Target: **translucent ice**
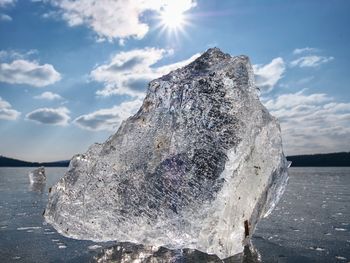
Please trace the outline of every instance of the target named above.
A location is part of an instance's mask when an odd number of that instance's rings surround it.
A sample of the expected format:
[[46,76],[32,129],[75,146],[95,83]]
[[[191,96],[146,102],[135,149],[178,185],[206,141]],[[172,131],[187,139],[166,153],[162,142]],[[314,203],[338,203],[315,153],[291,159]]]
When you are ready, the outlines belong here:
[[30,184],[38,184],[45,183],[46,180],[45,169],[44,167],[39,167],[39,168],[32,170],[34,171],[29,172],[28,177],[29,175]]
[[283,153],[280,129],[278,122],[259,101],[258,92],[254,84],[254,76],[249,59],[245,56],[232,57],[215,48],[209,50],[192,63],[151,82],[142,106],[136,114],[122,123],[117,132],[104,143],[92,145],[86,153],[73,157],[67,173],[52,189],[44,217],[63,235],[74,238],[98,241],[118,240],[177,249],[188,248],[216,254],[221,258],[240,253],[248,242],[260,218],[271,212],[281,195],[288,180],[287,169],[288,164]]

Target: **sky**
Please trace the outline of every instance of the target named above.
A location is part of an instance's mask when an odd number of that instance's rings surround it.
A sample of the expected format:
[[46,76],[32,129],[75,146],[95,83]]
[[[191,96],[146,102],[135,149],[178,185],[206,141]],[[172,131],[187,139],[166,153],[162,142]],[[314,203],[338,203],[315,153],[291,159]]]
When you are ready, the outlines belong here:
[[0,0],[0,155],[32,161],[49,161],[70,159],[75,153],[84,153],[93,142],[103,142],[116,131],[121,121],[137,111],[145,94],[148,82],[190,62],[211,47],[218,47],[225,53],[249,56],[255,73],[256,84],[261,90],[260,99],[273,115],[280,120],[285,153],[289,155],[346,151],[350,151],[350,94],[349,90],[350,62],[350,0],[265,0],[68,0]]

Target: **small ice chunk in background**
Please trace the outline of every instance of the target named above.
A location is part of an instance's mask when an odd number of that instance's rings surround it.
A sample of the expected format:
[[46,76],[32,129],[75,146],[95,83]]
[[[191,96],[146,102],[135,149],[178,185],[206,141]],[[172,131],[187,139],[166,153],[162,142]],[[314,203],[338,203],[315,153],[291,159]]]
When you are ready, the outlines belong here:
[[32,170],[34,171],[29,172],[28,177],[29,175],[30,184],[32,184],[45,183],[46,179],[45,168],[43,167],[39,167],[39,168]]

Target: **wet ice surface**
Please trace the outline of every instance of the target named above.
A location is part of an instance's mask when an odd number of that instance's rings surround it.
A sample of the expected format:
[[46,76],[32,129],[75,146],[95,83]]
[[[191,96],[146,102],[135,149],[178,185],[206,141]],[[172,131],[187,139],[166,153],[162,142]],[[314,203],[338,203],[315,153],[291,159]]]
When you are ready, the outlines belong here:
[[290,182],[278,206],[269,218],[261,220],[255,233],[254,243],[255,243],[266,262],[350,262],[350,167],[342,168],[290,168]]
[[[253,241],[260,252],[264,262],[350,262],[350,168],[290,168],[290,182],[280,203],[270,216],[259,223]],[[50,225],[46,225],[43,220],[42,214],[46,205],[48,189],[64,174],[66,168],[47,168],[47,181],[45,185],[37,186],[30,186],[27,174],[33,168],[0,168],[0,262],[87,262],[103,248],[113,243],[96,243],[65,238],[57,233]]]
[[66,168],[47,168],[47,179],[46,184],[38,185],[39,184],[30,185],[27,173],[34,168],[0,168],[0,262],[86,262],[91,258],[92,254],[88,248],[96,243],[88,241],[78,241],[71,239],[65,238],[59,234],[49,225],[45,224],[43,219],[42,214],[47,202],[48,194],[48,188],[54,184],[65,172]]

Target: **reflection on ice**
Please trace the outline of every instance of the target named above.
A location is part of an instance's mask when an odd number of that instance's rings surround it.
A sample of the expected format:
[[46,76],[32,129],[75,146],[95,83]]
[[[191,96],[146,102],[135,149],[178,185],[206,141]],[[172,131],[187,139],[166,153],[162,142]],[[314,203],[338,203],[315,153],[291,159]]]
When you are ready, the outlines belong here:
[[199,262],[224,263],[254,263],[261,262],[258,252],[250,245],[245,246],[244,252],[222,260],[217,255],[211,254],[207,254],[198,250],[192,249],[181,249],[173,250],[163,247],[159,247],[122,242],[107,248],[103,249],[98,255],[93,258],[92,262],[102,263],[107,262],[122,262],[126,263],[131,262],[140,262],[167,263],[194,262],[201,263]]
[[43,183],[30,183],[29,187],[29,191],[34,192],[40,193],[44,193],[45,191],[45,185],[47,184]]

